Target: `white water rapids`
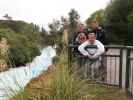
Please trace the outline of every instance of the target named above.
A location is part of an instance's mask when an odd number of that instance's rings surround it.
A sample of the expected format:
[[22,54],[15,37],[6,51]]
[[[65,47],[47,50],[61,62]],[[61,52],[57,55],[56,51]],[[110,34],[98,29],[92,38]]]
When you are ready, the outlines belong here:
[[52,64],[52,59],[56,54],[55,49],[54,49],[50,46],[49,46],[45,48],[41,51],[41,55],[36,57],[31,63],[26,65],[27,66],[23,66],[16,68],[9,69],[9,70],[5,72],[1,72],[0,75],[0,100],[8,100],[8,98],[7,94],[12,93],[11,89],[12,90],[15,91],[19,91],[25,87],[30,81],[32,79],[38,76]]

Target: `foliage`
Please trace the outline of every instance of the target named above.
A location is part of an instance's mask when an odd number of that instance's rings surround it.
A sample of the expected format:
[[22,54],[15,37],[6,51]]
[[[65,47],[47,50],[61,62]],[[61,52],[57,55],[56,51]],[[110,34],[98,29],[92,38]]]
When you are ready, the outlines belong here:
[[69,13],[69,27],[71,32],[74,33],[76,31],[78,22],[80,17],[78,13],[75,9],[71,9],[71,11]]
[[133,28],[132,20],[133,16],[132,18],[133,12],[132,14],[133,10],[133,0],[111,0],[111,1],[108,6],[104,10],[102,9],[95,12],[88,18],[86,22],[88,26],[90,25],[90,21],[94,19],[98,21],[100,25],[104,27],[109,40],[107,40],[111,43],[120,44],[128,45],[132,45],[133,41],[131,37],[133,37],[133,31],[132,26]]
[[102,24],[103,26],[105,19],[105,11],[102,9],[99,10],[95,12],[86,20],[87,26],[89,26],[91,21],[93,20],[97,20],[101,26]]
[[[129,32],[129,27],[128,29],[129,24],[127,24],[131,22],[128,22],[132,20],[129,20],[129,15],[131,19],[131,15],[130,15],[133,10],[133,0],[113,0],[108,6],[106,9],[105,14],[106,14],[105,18],[106,16],[106,21],[105,23],[107,31],[110,35],[111,37],[111,35],[115,35],[117,38],[117,42],[122,43],[128,45],[132,45],[133,41],[130,37],[132,37],[133,36],[131,32]],[[119,36],[119,40],[118,38]]]
[[28,62],[30,62],[34,59],[33,58],[40,54],[39,47],[43,46],[41,44],[43,39],[42,34],[43,36],[42,32],[39,31],[39,27],[37,25],[31,24],[26,23],[22,21],[3,20],[1,20],[0,23],[0,38],[4,37],[8,39],[7,40],[10,46],[10,52],[9,59],[11,60],[12,64],[13,67],[18,66],[24,65]]
[[71,9],[69,13],[69,19],[68,17],[69,23],[68,27],[69,33],[69,37],[68,35],[69,40],[72,40],[73,36],[74,38],[74,33],[77,32],[77,28],[79,21],[80,16],[79,16],[78,12],[74,9]]

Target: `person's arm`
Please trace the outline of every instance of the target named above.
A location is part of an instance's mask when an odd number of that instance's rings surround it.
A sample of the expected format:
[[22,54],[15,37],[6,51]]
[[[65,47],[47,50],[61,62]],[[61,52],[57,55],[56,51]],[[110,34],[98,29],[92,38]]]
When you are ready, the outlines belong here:
[[75,37],[75,41],[79,42],[77,41],[79,41],[80,33],[76,36]]
[[88,41],[85,42],[78,47],[78,49],[82,55],[83,54],[85,56],[91,56],[89,54],[85,49],[85,48],[88,44]]
[[97,58],[102,55],[105,51],[104,45],[99,41],[97,41],[98,50],[97,51],[93,56],[93,58]]

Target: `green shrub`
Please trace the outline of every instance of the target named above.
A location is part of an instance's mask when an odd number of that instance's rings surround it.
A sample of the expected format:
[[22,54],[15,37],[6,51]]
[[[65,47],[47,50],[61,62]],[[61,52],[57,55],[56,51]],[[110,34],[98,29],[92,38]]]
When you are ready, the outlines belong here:
[[70,73],[67,67],[66,66],[62,66],[62,68],[60,68],[57,72],[55,79],[50,82],[50,90],[48,94],[49,96],[49,100],[77,100],[82,97],[86,95],[87,95],[88,87],[85,81],[80,79],[79,77],[78,79],[78,76],[74,74],[70,74]]

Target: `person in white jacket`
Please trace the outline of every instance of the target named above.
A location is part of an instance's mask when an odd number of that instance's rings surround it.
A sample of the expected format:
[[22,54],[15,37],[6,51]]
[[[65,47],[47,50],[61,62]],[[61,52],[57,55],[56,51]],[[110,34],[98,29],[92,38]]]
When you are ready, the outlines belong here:
[[85,56],[85,58],[87,58],[86,62],[84,66],[84,74],[86,78],[92,77],[90,78],[95,78],[96,75],[97,77],[99,72],[98,71],[100,62],[99,59],[100,57],[105,51],[104,45],[98,40],[96,40],[96,34],[94,33],[89,33],[88,36],[88,40],[81,44],[78,48],[78,49],[83,56]]

